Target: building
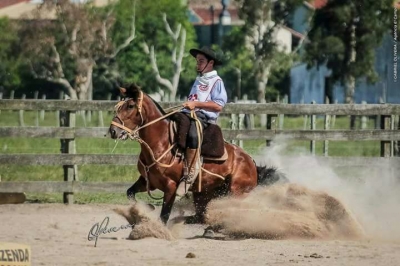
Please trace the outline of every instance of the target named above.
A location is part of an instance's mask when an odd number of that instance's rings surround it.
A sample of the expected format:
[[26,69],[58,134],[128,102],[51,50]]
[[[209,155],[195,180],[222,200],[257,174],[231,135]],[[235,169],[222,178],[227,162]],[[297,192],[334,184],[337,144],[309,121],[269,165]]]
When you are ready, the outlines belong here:
[[[0,17],[7,17],[11,19],[27,19],[32,12],[33,11],[38,8],[38,6],[43,2],[40,0],[0,0]],[[107,0],[93,0],[94,4],[97,6],[103,6],[108,4],[110,2]],[[46,14],[46,19],[51,19],[55,18],[55,11]],[[82,0],[74,0],[77,2],[82,2]]]
[[[357,80],[356,85],[354,99],[354,103],[360,103],[364,101],[368,103],[379,103],[382,101],[388,103],[400,103],[400,78],[395,79],[394,75],[400,71],[400,64],[395,65],[393,38],[388,34],[384,39],[380,47],[376,48],[375,59],[375,69],[379,76],[379,81],[374,84],[369,84],[363,79]],[[291,103],[309,103],[313,101],[317,103],[324,103],[327,96],[331,102],[345,103],[345,88],[339,84],[331,85],[328,81],[331,72],[324,66],[317,68],[308,69],[304,63],[300,63],[292,67],[290,74],[290,94],[289,98]],[[296,10],[293,16],[293,29],[303,33],[307,30],[308,26],[305,20],[306,14],[310,8],[322,8],[328,1],[320,1],[314,1],[314,6],[306,3],[301,7]],[[400,0],[396,6],[400,10]],[[400,56],[397,53],[397,62]],[[397,41],[397,48],[400,44]]]
[[[222,37],[225,35],[234,27],[243,25],[244,23],[239,16],[239,6],[235,1],[219,0],[190,0],[187,2],[188,6],[188,13],[189,19],[195,29],[200,47],[205,45],[210,46],[214,44],[221,44]],[[297,42],[302,36],[300,33],[287,27],[277,27],[276,37],[281,48],[281,49],[288,53],[292,51],[293,44]],[[223,1],[226,5],[222,5]]]

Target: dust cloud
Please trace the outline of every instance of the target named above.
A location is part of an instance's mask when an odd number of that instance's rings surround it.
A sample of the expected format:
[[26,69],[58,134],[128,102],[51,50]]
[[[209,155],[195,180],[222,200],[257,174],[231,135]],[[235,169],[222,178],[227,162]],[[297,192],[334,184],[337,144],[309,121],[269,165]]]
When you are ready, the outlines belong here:
[[123,209],[119,208],[113,209],[116,213],[126,218],[129,224],[134,225],[129,235],[128,239],[135,240],[151,237],[156,238],[170,240],[174,239],[171,233],[162,223],[158,218],[158,214],[144,204],[139,202],[127,208]]
[[241,237],[250,237],[272,239],[338,239],[359,238],[364,235],[363,230],[348,210],[335,198],[325,193],[313,191],[303,186],[295,184],[280,184],[268,187],[258,188],[253,191],[250,195],[243,199],[224,198],[212,202],[207,213],[207,221],[214,226],[220,226],[225,234]]
[[[278,184],[267,187],[258,187],[243,199],[225,198],[212,201],[209,206],[206,216],[210,224],[222,228],[222,232],[233,236],[275,239],[356,239],[362,238],[400,241],[400,229],[398,225],[400,220],[400,178],[395,166],[388,163],[377,168],[370,167],[347,169],[332,166],[319,160],[315,157],[309,155],[308,151],[299,151],[296,156],[287,157],[282,155],[286,149],[284,141],[275,141],[272,146],[262,151],[259,156],[254,157],[258,165],[275,166],[290,179],[290,184]],[[160,223],[158,219],[159,211],[151,212],[141,205],[137,204],[129,209],[116,211],[131,223],[137,224],[130,235],[130,239],[138,239],[146,237],[153,237],[165,239],[173,239],[174,232]]]
[[276,167],[287,175],[291,184],[273,186],[254,190],[248,197],[242,200],[228,199],[217,200],[210,205],[208,213],[208,220],[215,225],[221,225],[228,233],[239,234],[268,238],[320,238],[329,239],[365,237],[369,238],[393,240],[400,240],[400,228],[398,224],[400,220],[400,186],[399,177],[393,165],[386,164],[376,168],[359,168],[351,169],[335,168],[321,162],[309,155],[307,151],[299,152],[297,156],[289,158],[281,155],[285,148],[284,141],[277,141],[256,159],[257,163]]

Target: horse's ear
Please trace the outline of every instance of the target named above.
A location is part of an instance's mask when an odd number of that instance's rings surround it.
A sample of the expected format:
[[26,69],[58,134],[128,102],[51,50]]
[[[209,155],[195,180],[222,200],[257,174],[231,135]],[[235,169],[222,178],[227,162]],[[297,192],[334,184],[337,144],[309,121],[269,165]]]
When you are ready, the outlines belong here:
[[119,87],[120,92],[122,96],[126,96],[127,89],[123,88],[124,87]]

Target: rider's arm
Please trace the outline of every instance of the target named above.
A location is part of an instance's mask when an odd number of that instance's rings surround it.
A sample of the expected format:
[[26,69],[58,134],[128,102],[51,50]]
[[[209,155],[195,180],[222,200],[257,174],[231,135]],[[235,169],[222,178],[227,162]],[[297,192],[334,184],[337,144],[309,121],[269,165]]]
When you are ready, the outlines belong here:
[[183,106],[184,107],[191,110],[196,108],[203,109],[208,111],[219,112],[222,110],[223,106],[220,105],[215,102],[211,101],[206,102],[192,101],[188,101],[184,103]]
[[218,80],[215,84],[210,94],[210,101],[203,102],[195,101],[188,101],[183,104],[184,107],[191,110],[196,108],[203,109],[207,111],[217,112],[221,112],[223,108],[227,101],[227,94],[222,80]]

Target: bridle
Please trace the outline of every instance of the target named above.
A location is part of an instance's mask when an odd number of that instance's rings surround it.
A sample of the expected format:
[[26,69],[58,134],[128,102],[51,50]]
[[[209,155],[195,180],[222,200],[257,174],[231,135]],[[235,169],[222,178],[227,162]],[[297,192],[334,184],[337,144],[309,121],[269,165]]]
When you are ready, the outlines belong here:
[[[122,123],[119,123],[112,121],[111,124],[117,127],[122,129],[128,133],[128,137],[132,140],[134,140],[146,147],[150,154],[153,162],[149,165],[145,165],[139,157],[139,163],[144,167],[145,171],[144,177],[146,180],[146,186],[148,195],[153,199],[158,200],[163,198],[156,198],[151,195],[150,189],[150,185],[148,177],[148,173],[151,167],[157,165],[161,167],[168,168],[172,166],[177,156],[178,150],[176,149],[173,159],[170,164],[164,164],[159,161],[168,154],[177,144],[175,143],[169,143],[170,145],[168,149],[157,159],[155,158],[154,153],[150,146],[139,136],[139,131],[144,128],[149,126],[170,116],[176,113],[181,111],[182,107],[181,105],[175,106],[169,109],[177,109],[145,124],[142,113],[143,101],[143,92],[140,90],[140,94],[137,100],[137,106],[138,112],[141,117],[141,125],[136,126],[134,129],[130,129],[124,125],[123,120],[119,117],[118,112],[124,104],[130,100],[129,98],[121,101],[116,104],[115,108],[116,114],[114,118],[116,118]],[[213,173],[203,168],[200,168],[204,171],[211,175],[215,176],[224,180],[224,177]],[[199,176],[199,191],[201,191],[201,170]],[[199,122],[195,116],[196,123],[197,127]],[[192,115],[196,116],[195,114],[192,110]]]
[[111,121],[111,124],[117,127],[122,129],[129,134],[130,137],[135,134],[135,135],[139,135],[137,133],[143,125],[144,121],[142,113],[143,97],[143,93],[144,92],[140,91],[140,94],[136,102],[137,102],[137,106],[138,112],[141,118],[141,124],[140,126],[136,126],[134,130],[131,129],[125,126],[123,121],[120,117],[118,113],[118,112],[122,107],[125,104],[131,99],[129,98],[120,101],[116,104],[114,108],[115,110],[115,114],[114,118],[117,118],[120,122],[121,123],[114,122],[116,121]]
[[168,149],[157,159],[155,158],[154,153],[150,146],[139,136],[139,131],[144,128],[149,126],[170,116],[180,111],[183,106],[179,106],[179,109],[168,113],[167,114],[149,122],[145,124],[142,113],[143,101],[143,93],[141,90],[140,94],[137,100],[137,109],[142,121],[140,127],[138,124],[133,130],[125,126],[123,121],[118,114],[118,112],[122,107],[125,104],[130,100],[129,98],[118,102],[115,107],[115,111],[116,113],[114,118],[116,118],[121,122],[119,123],[111,120],[111,124],[123,130],[128,133],[128,137],[132,140],[134,140],[145,146],[148,150],[152,159],[152,163],[149,165],[145,165],[139,157],[139,163],[144,167],[145,171],[144,177],[146,180],[147,191],[149,196],[153,199],[158,200],[163,199],[153,197],[150,192],[150,187],[148,177],[148,173],[151,167],[155,165],[162,166],[160,167],[168,168],[172,166],[177,156],[177,149],[174,155],[173,161],[169,164],[160,163],[160,160],[168,154],[176,145],[176,143],[170,145]]

